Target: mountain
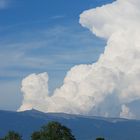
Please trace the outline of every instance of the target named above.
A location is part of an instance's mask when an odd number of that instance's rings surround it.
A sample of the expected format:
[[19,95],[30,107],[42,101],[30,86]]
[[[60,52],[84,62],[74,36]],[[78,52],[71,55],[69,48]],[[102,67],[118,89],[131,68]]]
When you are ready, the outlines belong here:
[[0,112],[0,137],[4,136],[9,130],[13,130],[18,132],[22,135],[24,140],[30,140],[30,136],[33,131],[38,130],[39,130],[42,125],[46,124],[50,121],[57,121],[65,125],[71,129],[77,140],[95,140],[96,137],[101,136],[106,138],[106,140],[138,140],[140,137],[140,120],[131,120],[116,118],[110,118],[94,117],[78,115],[72,115],[61,113],[43,113],[35,110],[31,110],[29,111],[21,112],[1,111]]

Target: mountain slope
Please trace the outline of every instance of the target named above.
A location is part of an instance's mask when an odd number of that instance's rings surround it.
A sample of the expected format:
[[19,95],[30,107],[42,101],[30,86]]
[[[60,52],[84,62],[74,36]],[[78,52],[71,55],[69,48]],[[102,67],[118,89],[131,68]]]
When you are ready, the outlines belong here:
[[9,130],[14,130],[18,132],[23,135],[24,140],[30,140],[30,136],[33,131],[40,129],[41,126],[48,123],[50,121],[58,121],[70,128],[75,136],[77,140],[94,140],[96,137],[101,136],[106,138],[106,140],[138,140],[140,136],[140,121],[136,120],[119,119],[115,118],[111,118],[91,117],[87,117],[79,115],[72,115],[61,113],[43,113],[35,110],[31,110],[31,111],[20,112],[0,111],[0,137],[1,137],[6,134]]

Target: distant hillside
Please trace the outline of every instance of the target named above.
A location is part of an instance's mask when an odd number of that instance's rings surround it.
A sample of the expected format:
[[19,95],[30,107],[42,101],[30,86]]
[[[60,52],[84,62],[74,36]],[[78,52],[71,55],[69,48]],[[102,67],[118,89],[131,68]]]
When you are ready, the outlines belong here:
[[76,136],[77,140],[94,140],[96,137],[101,136],[106,138],[106,140],[138,140],[140,137],[140,121],[136,120],[131,120],[123,119],[94,117],[89,117],[78,115],[70,115],[62,113],[43,113],[35,110],[31,110],[31,111],[20,112],[0,111],[0,137],[1,137],[6,134],[9,130],[14,130],[22,134],[24,139],[25,140],[30,140],[30,136],[33,131],[40,129],[41,126],[48,123],[50,121],[58,121],[70,128],[75,136]]

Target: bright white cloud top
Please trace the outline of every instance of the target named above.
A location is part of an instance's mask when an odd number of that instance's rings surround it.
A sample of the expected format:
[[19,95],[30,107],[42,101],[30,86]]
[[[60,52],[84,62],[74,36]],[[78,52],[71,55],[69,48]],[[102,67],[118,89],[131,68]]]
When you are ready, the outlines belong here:
[[140,118],[140,112],[138,108],[135,104],[140,104],[140,37],[140,31],[139,27],[140,23],[140,0],[119,0],[112,3],[98,8],[85,11],[80,15],[80,21],[81,25],[88,28],[95,34],[99,37],[105,38],[107,41],[107,45],[104,52],[96,63],[89,65],[79,65],[72,68],[67,74],[65,78],[62,86],[54,91],[53,95],[48,95],[48,77],[47,73],[38,74],[32,74],[25,78],[22,82],[22,90],[24,98],[23,103],[19,110],[21,111],[30,109],[34,108],[44,112],[63,112],[68,113],[90,115],[94,115],[112,117],[139,118]]

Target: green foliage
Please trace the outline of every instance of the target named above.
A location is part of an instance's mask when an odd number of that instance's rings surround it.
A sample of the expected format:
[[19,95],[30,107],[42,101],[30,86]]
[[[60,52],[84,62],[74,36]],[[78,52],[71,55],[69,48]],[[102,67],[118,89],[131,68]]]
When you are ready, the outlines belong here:
[[32,140],[40,140],[41,138],[41,132],[33,132],[32,136],[31,137]]
[[52,122],[48,123],[48,125],[44,125],[39,132],[34,132],[31,137],[32,139],[33,140],[76,140],[72,134],[71,135],[71,130],[68,128],[64,126],[57,122]]
[[22,137],[17,133],[13,131],[9,131],[8,134],[1,140],[22,140]]
[[100,138],[96,138],[96,140],[106,140],[104,138],[98,137]]

